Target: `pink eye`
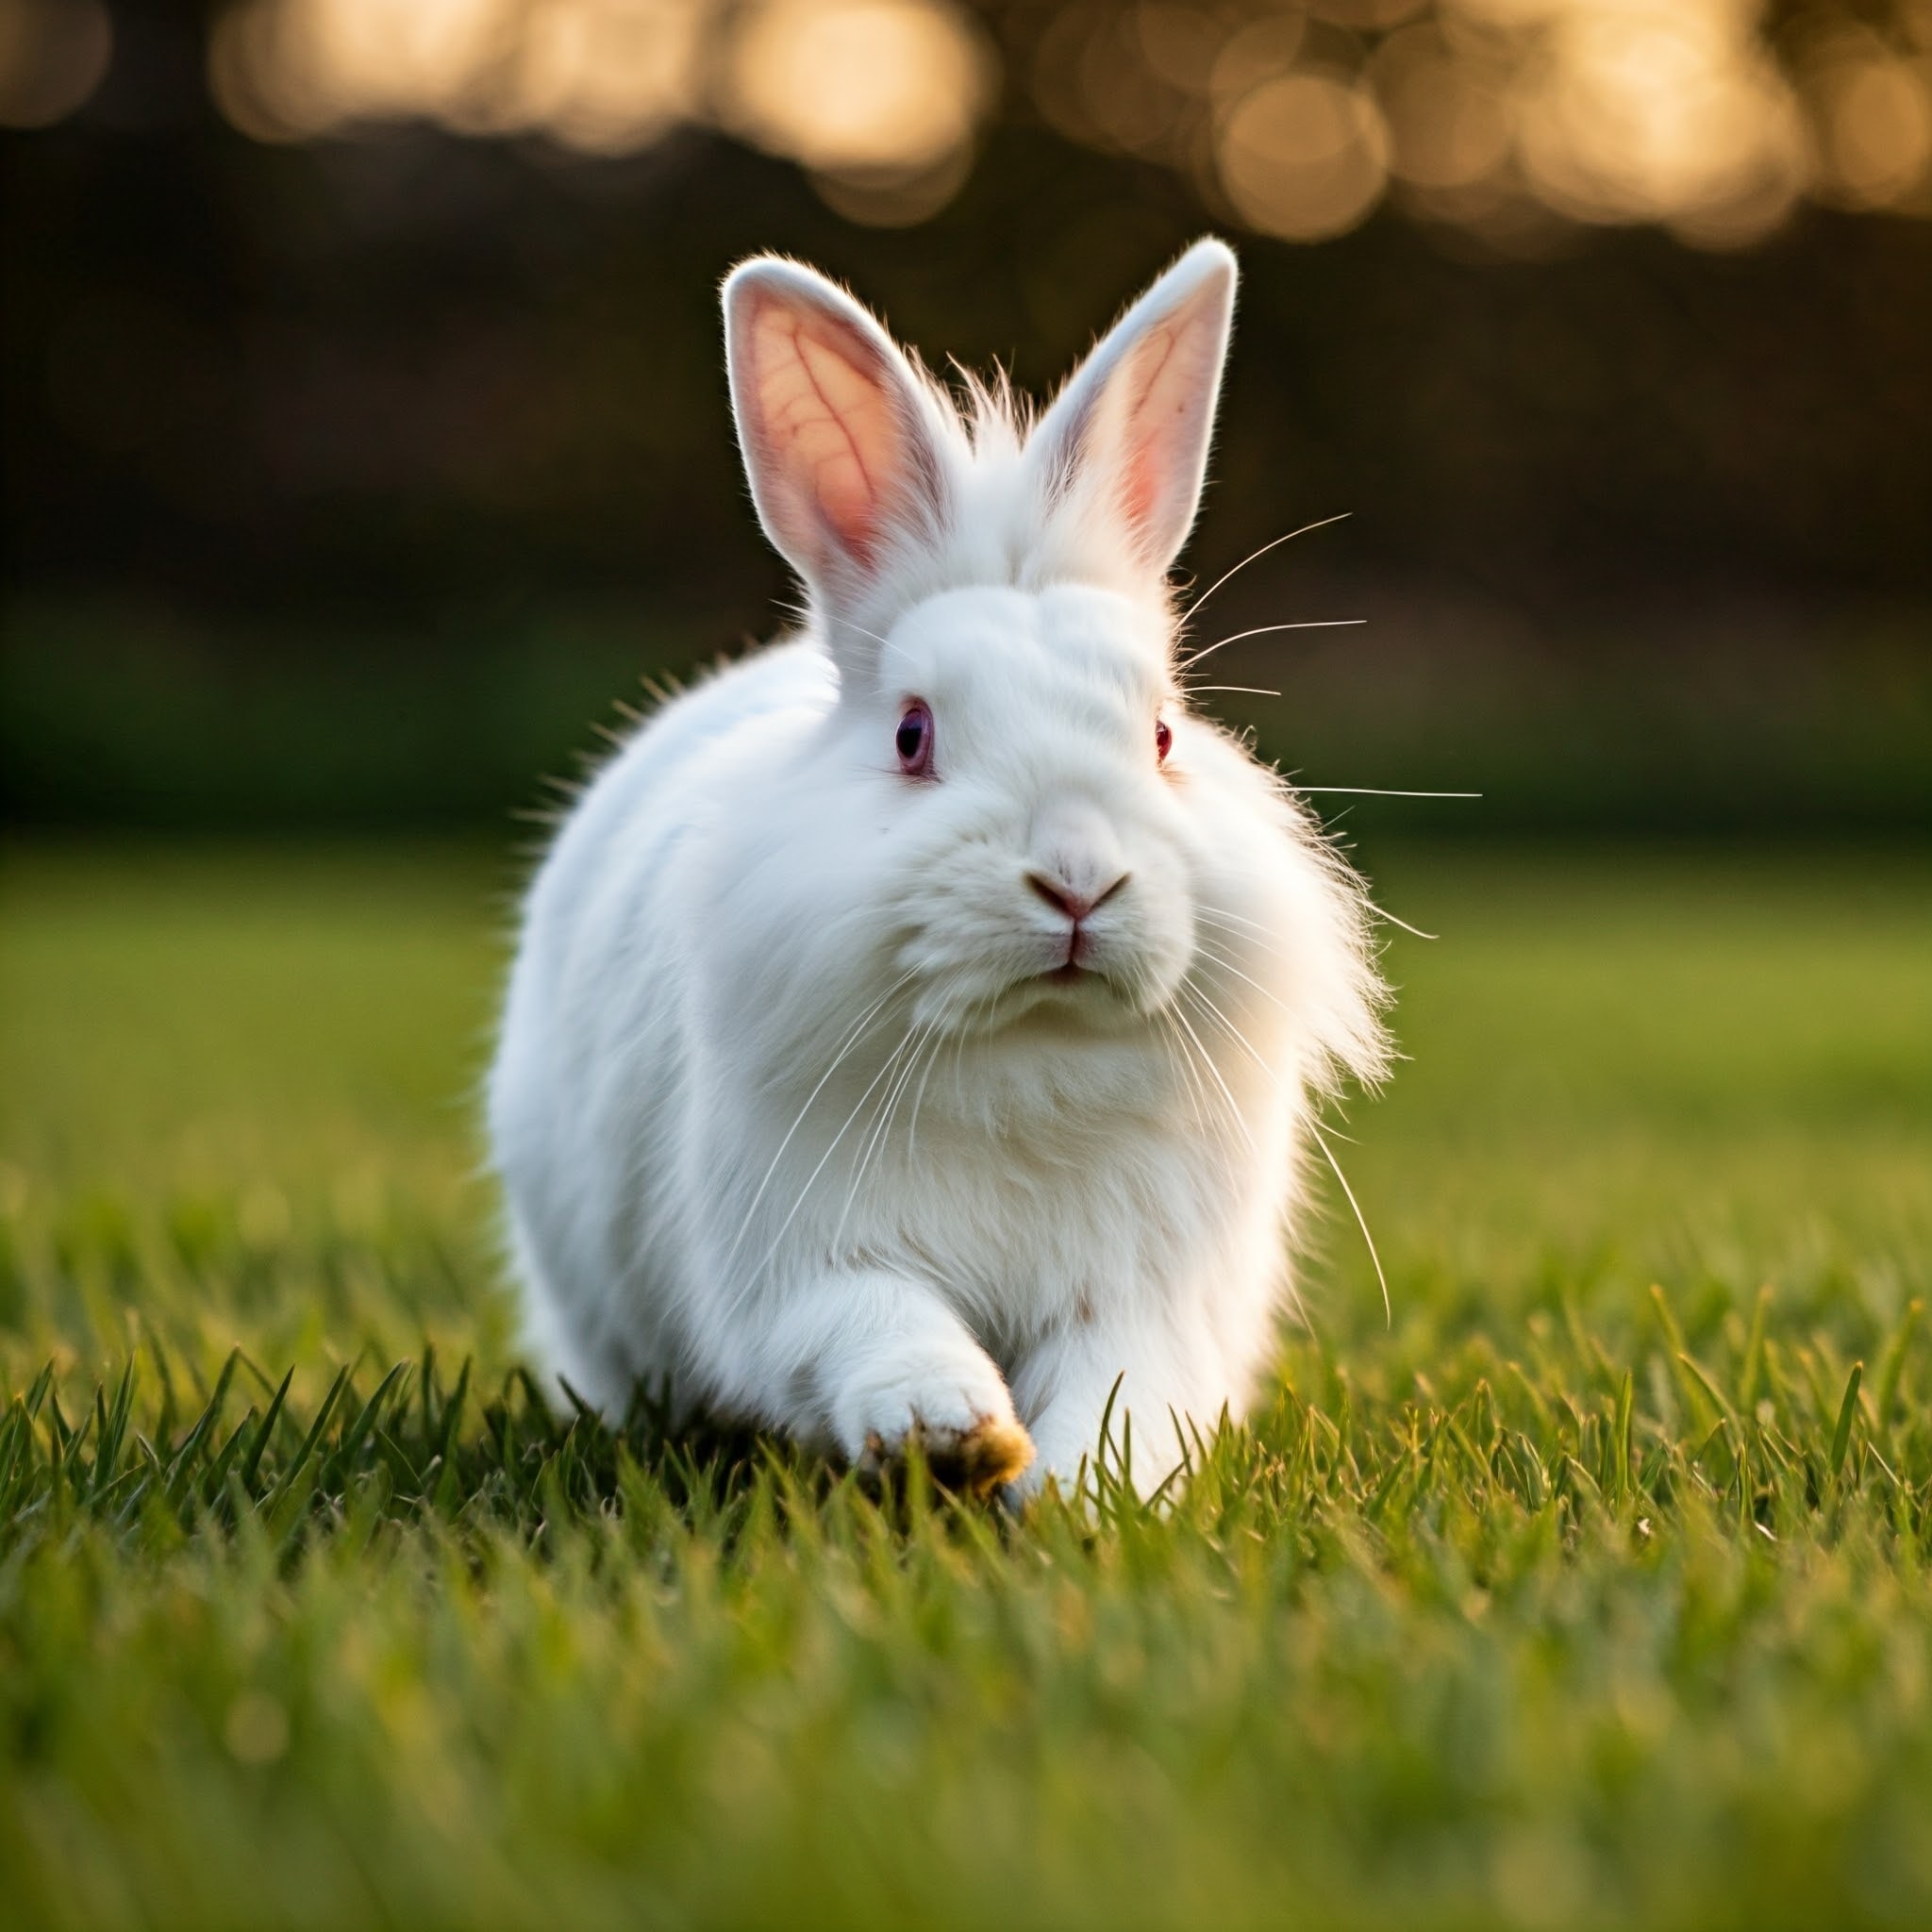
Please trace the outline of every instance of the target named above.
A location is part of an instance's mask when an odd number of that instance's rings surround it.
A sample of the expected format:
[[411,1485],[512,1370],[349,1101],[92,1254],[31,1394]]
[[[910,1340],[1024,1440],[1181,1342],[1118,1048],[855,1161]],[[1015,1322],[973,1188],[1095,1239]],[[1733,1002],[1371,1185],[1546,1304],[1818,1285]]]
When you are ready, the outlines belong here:
[[1172,750],[1173,735],[1171,727],[1165,719],[1157,719],[1155,730],[1155,740],[1158,761],[1164,763]]
[[902,771],[911,775],[924,775],[930,770],[935,724],[930,710],[924,701],[912,700],[902,714],[895,735],[895,744]]

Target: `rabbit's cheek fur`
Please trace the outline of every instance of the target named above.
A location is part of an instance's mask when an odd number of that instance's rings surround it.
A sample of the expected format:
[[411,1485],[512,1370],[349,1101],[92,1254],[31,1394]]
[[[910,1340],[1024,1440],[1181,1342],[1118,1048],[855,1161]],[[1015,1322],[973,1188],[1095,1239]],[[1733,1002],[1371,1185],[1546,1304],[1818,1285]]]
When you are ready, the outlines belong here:
[[[751,263],[726,287],[734,402],[760,519],[807,578],[813,613],[804,639],[762,652],[665,705],[587,790],[531,888],[491,1089],[491,1128],[532,1344],[552,1375],[612,1414],[638,1386],[823,1443],[869,1467],[918,1444],[969,1488],[1075,1474],[1113,1394],[1162,1476],[1192,1427],[1243,1407],[1273,1348],[1310,1114],[1346,1073],[1372,1078],[1385,1057],[1360,889],[1273,774],[1178,698],[1163,575],[1193,512],[1232,295],[1232,258],[1204,242],[1131,310],[1028,438],[990,401],[972,433],[851,300],[793,264]],[[911,705],[930,712],[930,759],[907,772],[894,736]]]

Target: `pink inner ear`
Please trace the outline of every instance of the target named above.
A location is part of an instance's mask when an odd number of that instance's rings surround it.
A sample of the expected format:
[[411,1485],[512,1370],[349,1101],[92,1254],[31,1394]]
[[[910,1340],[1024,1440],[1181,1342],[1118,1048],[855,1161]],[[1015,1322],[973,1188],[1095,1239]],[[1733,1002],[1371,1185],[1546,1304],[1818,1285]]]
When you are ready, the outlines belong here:
[[1134,353],[1130,367],[1123,373],[1130,389],[1124,415],[1120,489],[1122,508],[1130,526],[1141,532],[1161,517],[1177,490],[1192,487],[1191,454],[1200,435],[1198,419],[1204,408],[1201,360],[1185,318],[1155,327]]
[[888,394],[874,351],[833,318],[774,302],[761,303],[753,320],[751,350],[763,443],[785,500],[786,515],[814,550],[822,549],[824,533],[861,563],[870,561],[882,531],[888,498],[901,466],[904,431]]
[[1131,450],[1121,487],[1122,508],[1129,525],[1137,531],[1146,528],[1156,507],[1158,491],[1158,467],[1146,444],[1138,444]]

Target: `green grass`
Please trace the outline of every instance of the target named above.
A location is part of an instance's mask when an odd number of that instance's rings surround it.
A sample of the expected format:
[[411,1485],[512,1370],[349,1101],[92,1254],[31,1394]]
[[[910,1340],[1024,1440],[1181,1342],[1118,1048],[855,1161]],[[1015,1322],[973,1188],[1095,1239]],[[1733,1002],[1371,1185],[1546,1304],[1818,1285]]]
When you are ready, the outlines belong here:
[[1017,1522],[910,1489],[881,1500],[773,1444],[549,1424],[516,1380],[470,1105],[498,969],[501,869],[461,850],[382,858],[266,848],[247,855],[15,851],[0,869],[0,1889],[9,1925],[1268,1924],[1432,1926],[1924,1924],[1932,1915],[1932,1351],[1918,1313],[1932,1273],[1932,870],[1920,858],[1480,857],[1448,848],[1372,855],[1391,909],[1444,936],[1391,947],[1407,1063],[1385,1100],[1355,1106],[1341,1152],[1389,1266],[1393,1326],[1346,1212],[1326,1216],[1310,1270],[1310,1328],[1284,1339],[1279,1395],[1160,1507],[1109,1480],[1085,1511],[1045,1505]]

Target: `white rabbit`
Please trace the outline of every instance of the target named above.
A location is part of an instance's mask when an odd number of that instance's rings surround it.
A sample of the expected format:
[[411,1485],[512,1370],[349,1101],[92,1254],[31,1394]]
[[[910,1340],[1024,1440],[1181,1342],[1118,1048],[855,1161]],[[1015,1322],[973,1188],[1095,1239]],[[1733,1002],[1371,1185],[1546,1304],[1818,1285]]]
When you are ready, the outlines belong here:
[[613,1415],[640,1382],[692,1410],[770,1425],[874,1465],[918,1441],[941,1474],[975,1489],[1076,1477],[1117,1385],[1115,1429],[1131,1412],[1139,1478],[1172,1468],[1187,1438],[1250,1402],[1290,1291],[1285,1256],[1315,1103],[1345,1075],[1376,1076],[1386,1057],[1361,889],[1282,781],[1187,703],[1166,575],[1195,515],[1231,318],[1237,266],[1225,245],[1204,239],[1135,304],[1031,429],[1008,395],[974,388],[963,413],[846,294],[803,266],[768,257],[741,264],[724,285],[726,353],[736,423],[759,521],[808,593],[804,629],[665,704],[587,789],[530,890],[489,1099],[531,1345],[552,1375]]

